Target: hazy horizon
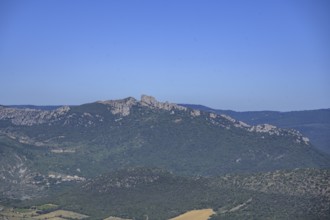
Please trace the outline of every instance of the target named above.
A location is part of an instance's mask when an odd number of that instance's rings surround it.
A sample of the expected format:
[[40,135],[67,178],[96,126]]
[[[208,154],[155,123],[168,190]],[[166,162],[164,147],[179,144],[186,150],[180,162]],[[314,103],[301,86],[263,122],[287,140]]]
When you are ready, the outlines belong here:
[[[325,110],[330,109],[330,107],[326,108],[308,109],[296,109],[284,111],[278,110],[269,109],[249,110],[240,110],[232,109],[220,108],[216,108],[202,104],[198,103],[184,103],[186,102],[176,103],[172,102],[169,100],[158,100],[157,97],[153,97],[157,99],[157,101],[163,102],[167,102],[176,104],[181,105],[198,105],[207,107],[212,109],[219,110],[225,110],[241,112],[258,111],[270,111],[285,112],[304,111],[321,110]],[[28,104],[30,103],[24,104],[9,104],[3,105],[5,104],[0,103],[0,105],[7,106],[53,106],[77,106],[90,103],[101,101],[112,100],[118,100],[128,98],[133,96],[128,96],[130,97],[124,97],[116,99],[115,99],[95,100],[90,102],[73,104],[68,103],[66,104],[49,104],[45,105],[35,104]],[[134,98],[138,101],[140,101],[140,97],[132,97]],[[151,95],[149,94],[142,94],[145,95]]]

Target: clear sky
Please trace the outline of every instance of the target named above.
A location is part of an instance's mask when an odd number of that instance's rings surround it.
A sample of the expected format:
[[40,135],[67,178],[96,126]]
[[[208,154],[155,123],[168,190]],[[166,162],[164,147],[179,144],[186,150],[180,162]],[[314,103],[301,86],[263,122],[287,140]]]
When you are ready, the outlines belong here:
[[158,100],[180,103],[201,104],[218,109],[249,110],[279,110],[283,111],[325,108],[330,108],[330,0],[324,0],[148,0],[89,0],[0,0],[0,104],[33,104],[37,105],[80,104],[99,100],[118,99],[130,96],[139,99],[141,94],[154,95]]

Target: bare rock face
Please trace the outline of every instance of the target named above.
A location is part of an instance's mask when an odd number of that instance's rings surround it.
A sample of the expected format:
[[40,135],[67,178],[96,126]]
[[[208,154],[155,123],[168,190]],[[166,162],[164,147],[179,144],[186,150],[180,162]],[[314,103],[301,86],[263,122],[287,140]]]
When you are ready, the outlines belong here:
[[191,116],[196,117],[201,115],[201,112],[198,110],[193,110],[190,112]]
[[1,107],[0,110],[0,120],[10,120],[13,124],[18,125],[22,125],[31,126],[37,124],[41,124],[46,123],[53,122],[58,120],[67,113],[70,109],[70,107],[66,106],[64,106],[59,108],[52,111],[48,111],[32,109],[21,109],[11,108]]
[[280,132],[278,128],[277,130],[277,127],[269,124],[263,124],[261,125],[252,126],[250,129],[252,131],[254,131],[260,133],[267,133],[279,135]]
[[140,103],[143,107],[144,106],[157,109],[161,109],[170,111],[171,110],[175,110],[173,109],[185,111],[188,109],[186,107],[180,106],[176,104],[174,104],[167,102],[161,102],[157,101],[154,97],[145,95],[143,95],[142,94]]
[[[19,199],[23,200],[28,199],[36,195],[37,192],[43,190],[43,186],[36,184],[34,178],[36,174],[29,169],[27,165],[27,161],[26,157],[15,154],[14,156],[0,167],[0,194],[9,198]],[[4,158],[0,158],[1,159],[5,160]]]
[[[273,125],[267,124],[262,124],[254,126],[249,125],[241,121],[239,121],[227,115],[222,114],[219,116],[230,122],[235,127],[244,129],[250,132],[263,133],[271,135],[281,136],[282,135],[288,135],[293,136],[297,139],[295,141],[298,143],[303,143],[307,145],[311,144],[310,143],[308,138],[303,136],[299,131],[292,129],[285,129],[279,128]],[[217,116],[216,114],[212,113],[209,114],[211,118],[216,118]],[[227,126],[228,129],[231,126]],[[212,116],[211,114],[214,114],[213,117]]]
[[137,100],[132,97],[131,97],[124,99],[120,100],[116,100],[102,101],[98,102],[104,104],[111,106],[109,110],[114,114],[119,114],[122,116],[126,116],[130,114],[131,107],[137,104]]
[[140,102],[135,99],[131,97],[125,99],[117,100],[100,101],[97,103],[101,103],[109,106],[109,110],[114,114],[118,114],[122,116],[128,116],[130,113],[132,107],[139,104],[141,106],[142,106],[154,109],[160,109],[169,111],[174,110],[178,110],[185,111],[188,109],[185,107],[181,106],[167,102],[161,102],[157,101],[154,97],[145,95],[143,95],[142,94]]
[[153,109],[160,109],[169,111],[174,110],[178,110],[185,111],[188,109],[185,107],[181,106],[167,102],[161,102],[157,101],[154,97],[146,95],[142,95],[140,101],[138,101],[132,97],[126,98],[127,99],[114,100],[100,101],[97,103],[101,103],[109,106],[109,110],[114,114],[118,114],[122,116],[127,116],[130,114],[132,106],[138,105],[146,107]]
[[310,143],[308,138],[303,136],[299,131],[292,129],[285,129],[279,128],[273,125],[266,124],[262,124],[260,125],[252,126],[247,129],[251,132],[263,133],[267,133],[271,135],[278,135],[276,136],[285,135],[289,135],[297,137],[295,141],[298,143],[303,143],[307,145],[311,144]]

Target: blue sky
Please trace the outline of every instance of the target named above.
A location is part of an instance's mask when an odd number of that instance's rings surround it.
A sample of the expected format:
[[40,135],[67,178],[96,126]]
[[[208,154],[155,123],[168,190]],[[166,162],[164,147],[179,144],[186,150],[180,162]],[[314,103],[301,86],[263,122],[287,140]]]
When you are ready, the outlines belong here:
[[37,105],[78,104],[99,100],[118,99],[130,96],[137,98],[142,94],[152,95],[162,101],[201,104],[220,109],[247,110],[278,110],[282,111],[325,108],[330,108],[330,1],[326,0],[198,0],[109,0],[105,1],[95,0],[39,0],[0,0],[0,104],[33,104]]

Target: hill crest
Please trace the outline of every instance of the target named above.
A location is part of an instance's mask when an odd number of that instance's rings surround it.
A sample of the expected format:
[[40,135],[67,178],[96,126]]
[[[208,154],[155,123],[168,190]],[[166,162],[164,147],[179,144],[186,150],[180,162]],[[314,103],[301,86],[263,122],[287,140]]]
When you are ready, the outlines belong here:
[[[79,116],[88,124],[85,126],[89,126],[88,123],[94,123],[93,120],[85,120],[87,117],[91,119],[97,117],[99,122],[103,122],[102,115],[89,113],[88,106],[95,104],[102,104],[114,115],[118,115],[124,117],[129,116],[133,107],[145,107],[156,110],[170,111],[170,114],[175,114],[175,111],[180,111],[188,113],[192,117],[200,117],[202,114],[209,122],[227,129],[234,127],[244,129],[250,132],[265,133],[273,135],[290,135],[295,136],[297,142],[301,142],[307,145],[309,144],[309,139],[296,130],[291,129],[287,130],[278,128],[275,126],[267,124],[255,125],[252,126],[244,122],[235,119],[225,114],[216,114],[218,113],[194,109],[167,102],[159,102],[154,97],[146,95],[142,95],[140,101],[139,101],[132,97],[116,100],[99,101],[72,107],[68,106],[62,106],[53,110],[48,110],[25,108],[16,108],[0,106],[0,120],[9,120],[12,124],[17,125],[29,126],[41,124],[52,124],[67,118],[72,118],[76,115],[70,113],[70,109],[85,106],[83,114]],[[68,124],[68,121],[64,120],[63,125]]]

